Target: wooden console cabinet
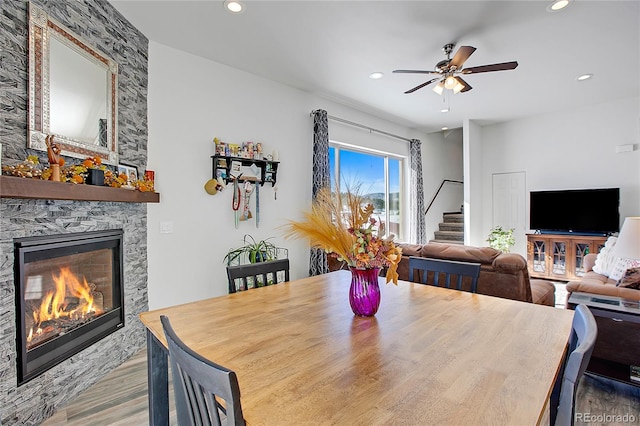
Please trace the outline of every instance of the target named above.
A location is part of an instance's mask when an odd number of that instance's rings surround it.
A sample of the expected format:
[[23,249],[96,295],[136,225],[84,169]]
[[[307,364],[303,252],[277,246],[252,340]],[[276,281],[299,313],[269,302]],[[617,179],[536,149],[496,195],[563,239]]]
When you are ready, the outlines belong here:
[[605,243],[607,236],[594,236],[555,234],[527,234],[527,254],[528,272],[531,277],[567,281],[577,279],[584,275],[584,257],[590,253],[598,253]]

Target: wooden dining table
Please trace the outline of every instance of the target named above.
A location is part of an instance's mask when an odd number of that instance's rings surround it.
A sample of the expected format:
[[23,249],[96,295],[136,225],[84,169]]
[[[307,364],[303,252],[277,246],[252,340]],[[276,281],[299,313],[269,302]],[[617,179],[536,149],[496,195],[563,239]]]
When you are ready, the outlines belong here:
[[380,277],[381,305],[375,317],[356,317],[349,307],[348,294],[351,276],[346,270],[142,313],[139,317],[147,328],[150,425],[168,424],[167,349],[159,316],[166,315],[180,338],[197,353],[236,372],[238,377],[244,416],[249,425],[480,425],[484,424],[533,425],[541,422],[562,363],[571,329],[573,311],[401,281],[397,285],[387,284]]

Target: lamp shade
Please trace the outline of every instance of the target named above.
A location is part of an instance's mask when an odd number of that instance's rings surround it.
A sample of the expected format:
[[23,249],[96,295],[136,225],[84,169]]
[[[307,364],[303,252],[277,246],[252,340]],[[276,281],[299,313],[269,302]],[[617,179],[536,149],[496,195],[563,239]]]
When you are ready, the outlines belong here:
[[640,259],[640,217],[626,217],[615,246],[615,255],[624,259]]

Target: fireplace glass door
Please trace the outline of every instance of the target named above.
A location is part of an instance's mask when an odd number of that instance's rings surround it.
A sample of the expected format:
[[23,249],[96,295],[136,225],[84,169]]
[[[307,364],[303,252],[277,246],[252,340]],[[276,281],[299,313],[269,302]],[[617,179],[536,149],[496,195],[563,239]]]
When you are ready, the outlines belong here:
[[25,382],[104,337],[124,325],[122,281],[122,230],[17,239],[15,242],[17,297],[18,329],[19,354],[18,369],[19,383]]

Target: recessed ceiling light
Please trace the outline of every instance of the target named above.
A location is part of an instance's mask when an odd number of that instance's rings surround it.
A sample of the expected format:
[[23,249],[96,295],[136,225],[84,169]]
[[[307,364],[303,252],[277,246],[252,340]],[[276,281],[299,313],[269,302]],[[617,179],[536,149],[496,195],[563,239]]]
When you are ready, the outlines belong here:
[[442,109],[441,110],[442,113],[447,113],[449,112],[449,108],[444,108]]
[[569,4],[571,0],[555,0],[553,3],[548,6],[547,7],[547,11],[551,12],[555,12],[563,9],[567,7]]
[[593,77],[593,74],[584,74],[577,77],[578,82],[579,81],[584,81],[589,79]]
[[234,14],[242,13],[244,10],[244,4],[237,0],[225,0],[224,2],[224,6],[226,10]]
[[383,77],[384,75],[384,73],[380,72],[374,72],[369,75],[369,78],[374,79],[379,79]]
[[448,127],[445,126],[444,128],[443,126],[441,130],[444,131],[448,130]]

